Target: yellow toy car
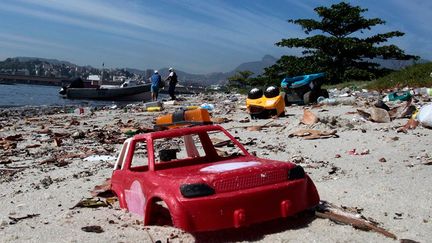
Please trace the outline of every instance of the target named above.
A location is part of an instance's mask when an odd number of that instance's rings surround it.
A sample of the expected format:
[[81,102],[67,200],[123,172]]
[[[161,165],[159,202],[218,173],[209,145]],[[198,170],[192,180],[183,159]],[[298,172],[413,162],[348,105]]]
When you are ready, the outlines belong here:
[[248,97],[246,100],[246,104],[248,112],[251,116],[252,119],[261,118],[268,118],[271,116],[283,116],[285,113],[285,106],[284,95],[279,93],[279,89],[274,86],[269,86],[264,92],[260,89],[254,88],[248,92]]

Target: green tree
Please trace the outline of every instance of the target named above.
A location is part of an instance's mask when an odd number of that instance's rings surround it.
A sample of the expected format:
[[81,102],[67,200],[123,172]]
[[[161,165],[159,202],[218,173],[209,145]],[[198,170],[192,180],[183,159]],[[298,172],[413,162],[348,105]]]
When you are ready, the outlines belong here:
[[406,55],[400,48],[395,45],[384,45],[390,38],[403,36],[405,34],[397,30],[365,37],[365,30],[370,30],[373,26],[384,24],[386,22],[378,18],[367,19],[361,15],[368,10],[357,6],[351,6],[349,3],[341,2],[328,7],[321,6],[314,9],[320,20],[308,19],[287,20],[290,23],[300,25],[307,36],[315,32],[321,32],[315,35],[304,38],[293,38],[283,39],[275,44],[278,46],[292,48],[301,48],[303,56],[299,57],[293,56],[284,56],[274,65],[266,69],[264,75],[271,78],[280,78],[284,76],[292,76],[315,72],[326,72],[328,80],[332,83],[337,83],[350,80],[370,80],[383,75],[387,72],[372,60],[373,58],[394,59],[400,60],[417,59],[418,57],[410,55]]
[[229,85],[229,86],[236,87],[243,87],[249,85],[250,85],[251,78],[250,78],[254,73],[248,70],[243,70],[245,71],[237,71],[237,73],[230,77],[228,77]]

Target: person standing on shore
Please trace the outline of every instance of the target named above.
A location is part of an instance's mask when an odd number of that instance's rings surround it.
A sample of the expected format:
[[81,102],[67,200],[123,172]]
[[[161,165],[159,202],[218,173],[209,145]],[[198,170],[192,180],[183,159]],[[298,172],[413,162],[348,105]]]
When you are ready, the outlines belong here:
[[169,73],[170,72],[168,76],[165,80],[165,81],[169,81],[169,87],[168,92],[171,98],[171,100],[175,100],[176,99],[175,94],[175,87],[178,81],[177,78],[177,76],[172,67],[170,67],[169,69]]
[[153,75],[152,75],[150,79],[151,81],[151,93],[152,101],[157,101],[159,92],[159,89],[162,81],[160,76],[157,70],[155,70]]

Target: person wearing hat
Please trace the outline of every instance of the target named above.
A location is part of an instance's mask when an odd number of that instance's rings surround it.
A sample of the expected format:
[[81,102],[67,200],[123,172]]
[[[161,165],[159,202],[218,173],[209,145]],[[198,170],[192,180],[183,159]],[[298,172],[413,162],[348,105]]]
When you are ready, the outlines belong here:
[[155,70],[153,75],[152,75],[150,79],[151,81],[151,93],[152,101],[157,101],[159,92],[159,89],[162,81],[160,76],[157,70]]
[[165,80],[165,81],[169,81],[169,87],[168,92],[171,98],[171,100],[175,100],[176,99],[175,94],[175,87],[178,81],[177,78],[177,76],[172,67],[170,67],[169,69],[169,73],[170,72],[168,76]]

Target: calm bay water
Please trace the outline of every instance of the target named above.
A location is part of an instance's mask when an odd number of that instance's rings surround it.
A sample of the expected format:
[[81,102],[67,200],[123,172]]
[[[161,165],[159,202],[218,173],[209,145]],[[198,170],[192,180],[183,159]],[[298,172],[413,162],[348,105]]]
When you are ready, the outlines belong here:
[[0,84],[0,107],[9,107],[32,106],[74,106],[72,105],[81,106],[104,106],[116,104],[118,105],[130,103],[132,102],[122,103],[110,101],[77,100],[72,100],[63,98],[58,94],[60,87],[56,86],[31,85],[23,84],[5,85]]

